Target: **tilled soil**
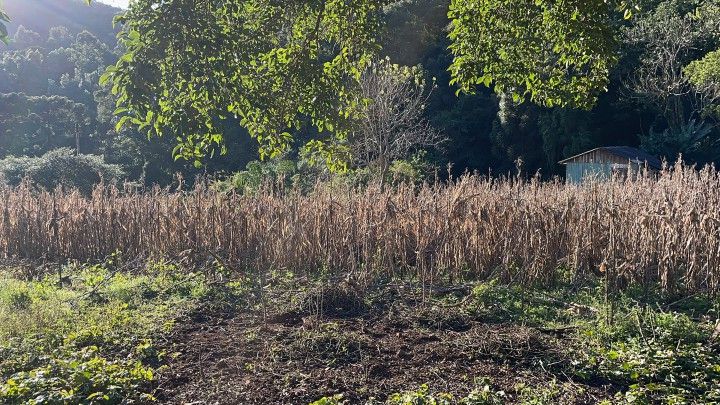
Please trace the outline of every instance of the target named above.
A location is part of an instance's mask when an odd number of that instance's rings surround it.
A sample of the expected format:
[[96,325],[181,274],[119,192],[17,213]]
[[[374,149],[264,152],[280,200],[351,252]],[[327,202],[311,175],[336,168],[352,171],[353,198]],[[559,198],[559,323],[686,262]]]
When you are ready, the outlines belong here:
[[459,397],[467,395],[476,385],[477,378],[491,378],[493,389],[506,391],[509,401],[516,397],[519,384],[542,387],[555,379],[566,388],[553,400],[559,403],[593,403],[608,396],[608,387],[574,382],[562,370],[571,360],[568,348],[572,344],[569,337],[518,325],[486,323],[479,319],[452,315],[454,310],[438,311],[403,306],[400,311],[393,305],[380,311],[349,316],[320,316],[294,311],[280,312],[265,317],[253,312],[243,312],[234,316],[199,316],[178,325],[169,349],[176,352],[161,380],[156,395],[163,403],[180,404],[308,404],[324,396],[340,394],[352,404],[363,403],[371,398],[383,401],[392,393],[416,389],[425,382],[433,391],[450,393]]

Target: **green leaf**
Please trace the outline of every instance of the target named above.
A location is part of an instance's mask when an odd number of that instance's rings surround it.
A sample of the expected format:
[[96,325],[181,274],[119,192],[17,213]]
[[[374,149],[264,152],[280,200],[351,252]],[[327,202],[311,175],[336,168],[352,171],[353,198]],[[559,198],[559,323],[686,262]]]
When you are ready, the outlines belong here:
[[108,69],[100,76],[99,81],[100,86],[103,86],[109,83],[110,79],[111,79],[114,72],[113,72]]
[[115,126],[115,130],[116,132],[120,132],[122,128],[131,118],[130,116],[122,116],[118,121]]

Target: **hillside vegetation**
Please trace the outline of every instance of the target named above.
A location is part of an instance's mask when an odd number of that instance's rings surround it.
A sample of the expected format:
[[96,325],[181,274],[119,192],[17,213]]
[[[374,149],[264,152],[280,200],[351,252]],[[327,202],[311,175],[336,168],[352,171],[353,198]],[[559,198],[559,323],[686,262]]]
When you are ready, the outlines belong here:
[[11,20],[7,27],[9,33],[14,34],[20,26],[39,34],[41,38],[47,38],[52,27],[65,27],[74,35],[84,31],[92,32],[108,45],[112,47],[116,44],[115,31],[112,26],[112,19],[123,10],[98,2],[89,8],[84,0],[3,0],[3,10],[11,16]]
[[[702,164],[718,161],[716,114],[712,113],[718,94],[712,78],[712,51],[718,47],[718,15],[713,1],[649,1],[631,19],[608,22],[616,29],[618,62],[608,73],[607,91],[590,110],[515,102],[510,95],[480,86],[471,93],[457,93],[449,69],[456,57],[450,52],[448,1],[402,0],[383,6],[376,34],[380,50],[378,55],[402,66],[417,66],[415,74],[424,77],[421,86],[410,92],[426,92],[424,102],[413,104],[432,130],[443,135],[445,143],[428,145],[410,144],[396,160],[400,163],[421,160],[424,165],[442,168],[452,164],[452,174],[458,176],[467,170],[498,175],[513,173],[521,160],[524,173],[533,174],[539,171],[545,180],[564,173],[557,161],[595,147],[617,145],[638,146],[673,163],[681,153],[686,162]],[[119,61],[126,45],[118,46],[114,36],[123,25],[112,26],[112,17],[120,11],[96,2],[89,7],[81,0],[15,0],[3,2],[9,18],[9,45],[0,45],[0,158],[28,156],[37,157],[58,148],[71,147],[83,154],[100,155],[106,163],[122,165],[123,179],[147,185],[172,183],[178,171],[189,180],[201,173],[225,177],[244,170],[259,157],[258,143],[249,136],[247,123],[224,108],[210,121],[222,141],[213,155],[204,156],[197,169],[192,161],[172,159],[178,133],[151,139],[121,115],[115,115],[117,98],[109,84],[99,85],[100,76]],[[302,153],[303,146],[326,135],[322,130],[301,126],[278,130],[292,139],[282,157],[296,162],[300,166],[310,166],[319,159]],[[349,159],[346,164],[348,171],[363,171],[374,166],[358,158],[353,132],[347,144],[326,147]],[[405,128],[389,124],[401,105],[385,105],[383,128]],[[684,33],[685,41],[664,40],[677,38],[664,32],[667,28]],[[178,28],[167,31],[167,40],[181,33]],[[388,74],[402,76],[403,69],[391,69]],[[676,55],[664,60],[661,55]]]

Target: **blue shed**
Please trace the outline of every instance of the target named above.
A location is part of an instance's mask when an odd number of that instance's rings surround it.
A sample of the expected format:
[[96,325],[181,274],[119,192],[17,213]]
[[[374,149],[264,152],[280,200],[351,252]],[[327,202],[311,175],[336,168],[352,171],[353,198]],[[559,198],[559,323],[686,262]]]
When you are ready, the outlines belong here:
[[581,183],[590,179],[607,179],[616,173],[624,175],[638,172],[646,168],[652,171],[656,171],[662,169],[662,163],[657,157],[634,147],[620,146],[609,146],[596,148],[558,162],[566,166],[566,182],[575,184]]

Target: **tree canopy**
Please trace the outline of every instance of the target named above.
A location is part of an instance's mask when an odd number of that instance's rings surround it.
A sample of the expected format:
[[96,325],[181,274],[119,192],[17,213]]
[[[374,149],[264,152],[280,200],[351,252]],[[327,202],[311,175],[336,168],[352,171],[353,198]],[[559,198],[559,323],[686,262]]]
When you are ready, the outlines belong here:
[[195,159],[224,145],[220,122],[228,115],[239,117],[242,124],[260,143],[262,156],[275,156],[288,149],[292,138],[291,132],[308,122],[320,132],[327,130],[336,138],[313,142],[308,145],[332,166],[338,142],[346,136],[348,121],[360,105],[356,90],[361,75],[378,50],[376,37],[383,0],[274,1],[270,0],[199,2],[192,0],[140,0],[132,3],[130,10],[119,20],[126,25],[120,39],[127,51],[114,67],[110,67],[102,79],[113,83],[113,89],[119,96],[117,112],[122,115],[118,126],[129,123],[144,129],[151,135],[178,134],[177,155]]
[[709,53],[701,59],[692,62],[684,69],[690,81],[699,89],[701,95],[706,101],[707,106],[704,113],[709,114],[713,114],[720,118],[720,105],[716,102],[720,101],[720,50]]
[[472,92],[476,85],[493,86],[498,93],[509,93],[516,102],[528,98],[539,105],[590,108],[595,104],[598,95],[607,88],[609,71],[617,61],[618,35],[613,19],[614,8],[627,6],[610,4],[605,0],[575,1],[542,0],[452,0],[449,13],[452,22],[450,47],[455,57],[451,70],[454,82],[461,90]]
[[0,40],[6,43],[7,43],[8,37],[8,32],[5,23],[8,23],[10,20],[9,16],[1,9],[0,10]]
[[[237,115],[253,137],[260,141],[262,155],[274,156],[289,148],[293,132],[309,121],[319,131],[327,130],[335,136],[308,145],[331,165],[339,162],[349,119],[364,101],[358,97],[358,79],[376,53],[381,11],[387,0],[328,0],[276,1],[267,0],[204,2],[185,0],[140,0],[119,20],[126,25],[120,39],[128,51],[105,75],[119,95],[118,113],[123,115],[118,125],[133,124],[156,136],[167,132],[178,135],[177,155],[196,159],[224,144],[217,123],[227,114]],[[478,83],[494,87],[497,92],[511,94],[516,101],[527,98],[540,104],[590,108],[607,85],[609,72],[617,60],[617,35],[612,20],[613,9],[627,9],[628,5],[602,0],[582,1],[532,0],[455,0],[450,3],[451,46],[455,59],[451,67],[452,81],[462,90],[471,92]]]

